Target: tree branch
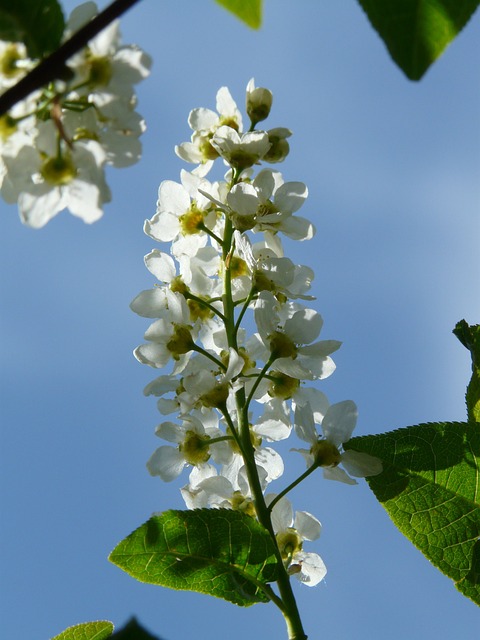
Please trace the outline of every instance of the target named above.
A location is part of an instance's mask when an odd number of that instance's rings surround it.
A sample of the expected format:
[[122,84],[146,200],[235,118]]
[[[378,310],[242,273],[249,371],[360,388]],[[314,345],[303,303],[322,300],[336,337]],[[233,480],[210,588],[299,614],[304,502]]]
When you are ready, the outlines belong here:
[[85,46],[95,36],[117,18],[140,0],[115,0],[111,4],[75,33],[55,51],[43,60],[15,85],[0,96],[0,115],[4,114],[18,102],[24,99],[34,91],[46,85],[51,81],[61,76],[64,70],[66,61]]

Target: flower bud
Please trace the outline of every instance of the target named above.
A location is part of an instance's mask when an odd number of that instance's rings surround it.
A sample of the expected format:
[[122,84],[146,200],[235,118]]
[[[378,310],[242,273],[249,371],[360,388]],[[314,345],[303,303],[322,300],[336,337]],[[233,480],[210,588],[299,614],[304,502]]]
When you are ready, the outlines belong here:
[[280,127],[266,131],[271,145],[270,148],[264,156],[263,160],[270,163],[277,163],[283,161],[289,153],[289,144],[286,139],[292,135],[292,132],[288,129]]
[[246,111],[254,127],[259,122],[264,120],[268,117],[272,105],[273,97],[272,93],[268,89],[259,87],[255,89],[254,79],[252,78],[247,85],[246,104]]

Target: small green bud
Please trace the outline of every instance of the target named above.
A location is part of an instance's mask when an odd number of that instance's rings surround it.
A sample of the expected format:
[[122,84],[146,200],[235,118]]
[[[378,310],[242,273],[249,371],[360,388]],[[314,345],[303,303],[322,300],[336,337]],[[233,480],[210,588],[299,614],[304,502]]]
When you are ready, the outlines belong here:
[[246,103],[246,110],[253,126],[267,118],[271,109],[273,99],[273,95],[271,91],[265,88],[260,87],[256,88],[252,77],[247,86]]

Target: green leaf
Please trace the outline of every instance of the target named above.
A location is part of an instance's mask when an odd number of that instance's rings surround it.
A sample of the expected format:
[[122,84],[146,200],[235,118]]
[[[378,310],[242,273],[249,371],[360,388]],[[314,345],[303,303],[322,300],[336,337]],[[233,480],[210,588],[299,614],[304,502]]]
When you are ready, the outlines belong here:
[[72,626],[50,640],[103,640],[110,637],[114,629],[114,625],[108,621],[93,621]]
[[133,616],[125,625],[122,629],[120,629],[113,634],[112,640],[159,640],[157,637],[152,635],[143,628],[137,621]]
[[457,324],[453,332],[460,341],[471,353],[472,365],[472,376],[466,391],[466,399],[468,420],[474,422],[480,422],[480,325],[475,325],[469,326],[465,320],[460,320]]
[[231,12],[253,29],[257,29],[260,28],[262,21],[262,0],[216,0],[218,4],[219,4]]
[[240,512],[226,509],[200,509],[189,511],[168,511],[153,517],[118,544],[109,556],[109,560],[140,581],[180,590],[190,590],[222,598],[240,606],[248,606],[258,602],[266,602],[270,599],[265,593],[266,583],[276,580],[277,568],[274,543],[266,530],[254,519]]
[[367,478],[370,487],[401,532],[441,571],[454,580],[456,588],[480,606],[480,425],[473,423],[432,423],[413,426],[378,435],[352,438],[344,447],[376,456],[383,461],[384,469],[381,474]]
[[60,4],[55,0],[0,0],[0,40],[15,42],[22,42],[26,45],[29,57],[34,58],[40,58],[47,55],[57,48],[61,41],[65,26],[64,18]]
[[432,63],[439,57],[446,47],[458,34],[466,24],[479,4],[480,0],[359,0],[371,23],[385,43],[392,58],[411,80],[419,80]]

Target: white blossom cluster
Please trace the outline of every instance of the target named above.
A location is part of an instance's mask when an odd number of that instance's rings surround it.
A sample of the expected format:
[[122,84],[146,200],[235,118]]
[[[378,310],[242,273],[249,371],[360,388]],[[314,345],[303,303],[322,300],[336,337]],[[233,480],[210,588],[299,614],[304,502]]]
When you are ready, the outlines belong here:
[[[312,470],[321,466],[325,477],[355,485],[354,477],[380,472],[376,459],[340,449],[350,438],[356,422],[357,408],[351,400],[330,405],[325,395],[315,387],[304,385],[330,376],[336,367],[330,355],[340,347],[339,341],[319,339],[323,321],[319,313],[303,303],[313,299],[309,292],[314,274],[309,267],[295,264],[283,254],[282,235],[302,242],[314,236],[313,224],[297,214],[307,198],[307,187],[301,182],[286,182],[278,171],[260,167],[262,162],[280,162],[288,153],[289,129],[255,130],[255,125],[268,116],[273,98],[269,89],[256,88],[252,79],[247,86],[246,109],[252,125],[244,132],[241,114],[226,87],[217,92],[217,111],[201,108],[190,112],[191,140],[176,147],[176,154],[197,166],[191,173],[182,169],[180,182],[166,180],[160,184],[155,216],[145,222],[144,232],[158,243],[170,243],[168,252],[157,248],[145,257],[145,264],[157,281],[153,288],[140,293],[130,305],[135,313],[154,320],[145,333],[145,341],[133,353],[140,362],[159,369],[171,368],[147,385],[144,394],[158,397],[158,409],[166,419],[157,426],[155,435],[168,443],[158,447],[147,463],[148,472],[168,482],[189,470],[188,482],[180,490],[188,508],[222,507],[240,510],[253,517],[258,516],[249,455],[255,468],[261,495],[282,476],[285,464],[273,445],[295,432],[309,447],[299,450]],[[271,522],[286,569],[307,585],[313,586],[325,577],[326,568],[318,554],[303,551],[303,540],[314,540],[320,535],[321,523],[311,514],[300,510],[294,515],[290,501],[281,493],[263,495],[266,506],[271,504]],[[229,167],[224,181],[209,181],[206,177],[217,157]],[[250,334],[244,327],[247,322],[255,328]]]
[[[65,208],[88,223],[98,220],[103,215],[103,205],[110,200],[110,192],[104,176],[106,166],[125,167],[138,161],[141,154],[140,136],[145,129],[144,119],[135,111],[136,103],[134,85],[148,76],[151,63],[150,57],[134,45],[122,46],[118,21],[115,21],[89,42],[88,46],[67,61],[64,77],[37,91],[0,118],[0,193],[9,204],[17,202],[22,223],[39,229]],[[29,59],[24,44],[0,42],[0,92],[8,89],[37,64],[37,60]],[[96,15],[97,9],[95,2],[87,2],[74,9],[67,23],[64,35],[65,40]]]

